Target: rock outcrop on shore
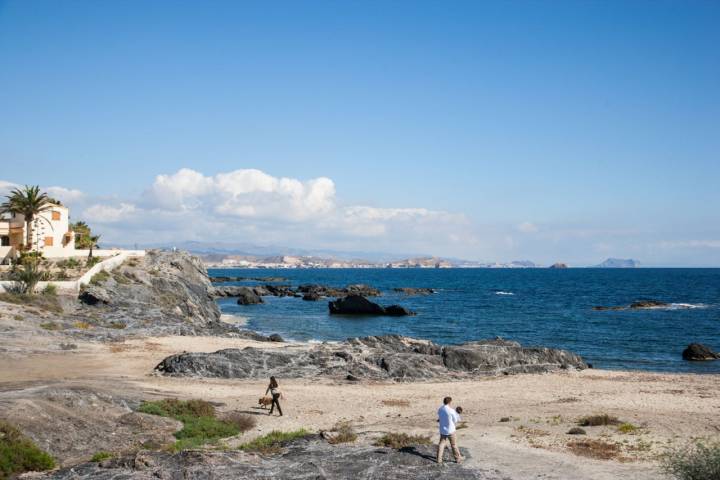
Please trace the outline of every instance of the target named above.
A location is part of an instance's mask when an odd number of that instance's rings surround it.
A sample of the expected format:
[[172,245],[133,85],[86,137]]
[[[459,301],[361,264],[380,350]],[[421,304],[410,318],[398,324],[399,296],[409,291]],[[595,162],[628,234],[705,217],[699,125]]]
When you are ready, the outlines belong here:
[[326,343],[305,347],[289,346],[284,348],[262,349],[249,347],[244,349],[226,349],[211,353],[184,353],[167,357],[155,369],[164,375],[227,378],[264,378],[274,375],[286,378],[322,377],[345,378],[408,381],[439,378],[456,379],[488,375],[547,372],[562,369],[586,369],[587,365],[580,356],[567,351],[547,348],[526,348],[517,343],[498,339],[443,346],[431,342],[393,335],[349,339],[339,343]]
[[215,298],[220,297],[236,297],[246,295],[248,290],[259,296],[294,297],[302,298],[306,300],[317,300],[324,297],[342,298],[347,296],[356,295],[367,297],[381,296],[381,291],[371,286],[360,284],[353,284],[343,288],[326,286],[317,284],[305,284],[294,288],[289,285],[280,285],[264,284],[266,285],[248,286],[239,286],[217,285],[210,289],[210,295]]
[[[173,479],[262,480],[271,478],[280,479],[349,479],[362,480],[381,479],[390,480],[405,479],[428,480],[499,480],[504,477],[494,472],[483,472],[452,463],[441,466],[434,463],[434,446],[412,446],[398,450],[364,445],[331,445],[317,435],[287,443],[281,454],[263,457],[240,451],[190,451],[173,454],[162,452],[144,451],[101,462],[90,462],[52,473],[44,477],[57,480],[112,479],[135,479],[142,480]],[[461,447],[461,453],[469,458],[470,452]]]
[[710,361],[720,359],[720,354],[715,352],[709,347],[705,345],[697,343],[692,343],[682,352],[682,356],[684,360],[691,361]]

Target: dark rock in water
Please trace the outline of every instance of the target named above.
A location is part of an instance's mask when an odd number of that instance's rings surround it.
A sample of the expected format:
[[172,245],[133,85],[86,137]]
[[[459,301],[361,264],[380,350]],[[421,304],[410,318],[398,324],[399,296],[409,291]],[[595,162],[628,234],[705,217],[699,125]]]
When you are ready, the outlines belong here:
[[430,295],[436,292],[431,288],[413,288],[403,287],[401,288],[395,288],[392,290],[396,292],[403,293],[408,296],[423,295]]
[[378,289],[362,284],[349,285],[344,288],[331,287],[317,284],[305,284],[300,286],[296,289],[299,293],[316,295],[319,297],[330,297],[341,298],[349,295],[374,296],[380,296],[381,293]]
[[661,308],[667,307],[670,305],[665,302],[653,300],[642,300],[631,303],[629,307],[631,309]]
[[107,291],[102,288],[91,285],[83,287],[83,288],[79,296],[80,301],[88,305],[106,304],[110,304],[111,300],[110,296]]
[[682,359],[690,361],[708,361],[713,360],[720,359],[720,354],[715,352],[707,346],[702,344],[696,343],[691,343],[682,353]]
[[271,342],[284,342],[284,339],[278,334],[272,334],[268,337]]
[[320,300],[321,296],[316,292],[308,292],[303,295],[302,299],[306,301],[316,301]]
[[263,299],[250,287],[240,287],[241,290],[238,290],[236,295],[238,298],[237,303],[240,305],[251,305],[264,303]]
[[671,306],[671,305],[665,302],[653,300],[640,300],[633,302],[627,306],[594,306],[592,310],[603,311],[609,310],[614,311],[630,309],[637,310],[642,309],[665,308]]
[[210,291],[211,296],[216,297],[237,297],[243,295],[251,287],[239,286],[214,286]]
[[363,284],[353,284],[347,286],[346,291],[346,295],[359,295],[367,297],[368,296],[380,296],[381,292],[377,289],[373,287]]
[[384,308],[385,312],[384,314],[388,316],[407,316],[414,315],[414,313],[408,309],[399,305],[391,305]]
[[431,342],[393,335],[349,339],[344,342],[315,345],[304,348],[290,347],[267,349],[251,348],[222,350],[212,353],[184,353],[167,357],[156,367],[157,371],[174,376],[198,376],[222,378],[261,378],[273,375],[288,378],[306,378],[324,376],[341,379],[351,375],[356,378],[376,379],[413,380],[441,378],[457,379],[488,375],[545,372],[568,368],[585,369],[586,365],[580,357],[568,351],[545,348],[524,348],[515,342],[491,340],[444,347]]
[[210,277],[211,283],[237,282],[241,281],[245,281],[272,282],[285,282],[289,280],[283,277],[243,277],[221,276],[217,276],[215,277]]
[[267,284],[260,287],[256,287],[255,290],[258,295],[267,295],[280,297],[295,296],[295,292],[290,285],[275,285]]
[[359,295],[351,295],[329,302],[329,308],[330,314],[359,315],[385,315],[385,310],[382,306],[370,301],[364,297]]
[[393,305],[386,307],[382,306],[370,301],[364,297],[359,295],[348,295],[348,296],[329,302],[329,308],[330,314],[353,315],[376,315],[399,316],[411,315],[414,313],[400,305]]
[[[285,445],[282,453],[270,456],[260,456],[240,451],[191,450],[173,454],[165,452],[142,451],[101,462],[90,462],[50,473],[48,477],[56,480],[119,479],[154,480],[160,479],[214,480],[263,480],[271,478],[282,480],[297,479],[344,479],[367,480],[375,479],[396,480],[405,479],[426,480],[499,480],[503,478],[499,473],[478,471],[464,465],[448,462],[443,466],[435,464],[435,447],[427,445],[409,447],[398,450],[370,446],[350,445],[337,446],[329,444],[317,434],[305,439],[297,440]],[[461,454],[469,458],[472,453],[461,447]]]
[[549,268],[554,269],[564,269],[568,268],[567,264],[559,262],[550,266]]

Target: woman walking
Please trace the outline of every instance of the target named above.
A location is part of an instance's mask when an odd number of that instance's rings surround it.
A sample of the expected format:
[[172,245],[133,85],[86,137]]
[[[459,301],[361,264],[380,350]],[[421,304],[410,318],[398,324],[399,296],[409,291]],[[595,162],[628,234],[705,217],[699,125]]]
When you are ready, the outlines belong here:
[[284,415],[280,406],[279,401],[281,394],[278,383],[274,376],[271,376],[269,385],[265,393],[266,396],[270,392],[272,396],[272,402],[270,411],[268,415],[272,415],[272,414],[276,405],[280,416]]

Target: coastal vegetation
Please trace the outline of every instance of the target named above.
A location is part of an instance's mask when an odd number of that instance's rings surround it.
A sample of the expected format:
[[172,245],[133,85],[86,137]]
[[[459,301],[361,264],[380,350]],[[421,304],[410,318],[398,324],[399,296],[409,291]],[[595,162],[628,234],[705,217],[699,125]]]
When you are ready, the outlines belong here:
[[375,442],[375,446],[387,447],[395,449],[399,449],[415,445],[427,445],[431,444],[431,440],[430,436],[424,435],[411,435],[404,433],[390,432],[392,433],[386,433]]
[[351,421],[344,420],[346,421],[338,421],[333,428],[332,431],[336,433],[333,436],[327,440],[331,444],[350,443],[355,441],[357,439],[357,435],[355,432]]
[[52,456],[37,447],[34,442],[25,436],[14,426],[4,420],[0,420],[0,480],[12,478],[18,474],[25,472],[36,471],[42,471],[54,468],[55,462]]
[[583,417],[578,421],[578,425],[582,427],[596,426],[600,426],[619,425],[622,423],[617,417],[606,414],[597,414]]
[[173,451],[179,451],[198,447],[208,444],[215,444],[220,439],[234,436],[242,431],[237,423],[217,418],[214,406],[207,401],[196,399],[188,400],[166,399],[158,401],[144,401],[136,411],[143,413],[172,418],[179,421],[183,424],[183,428],[173,434],[177,440],[169,449]]
[[674,477],[679,480],[716,480],[720,478],[720,440],[712,443],[698,442],[682,448],[675,449],[665,456],[663,463],[663,467],[666,473]]
[[110,452],[105,451],[101,451],[94,454],[91,459],[91,462],[99,462],[112,458],[114,455]]
[[302,428],[297,430],[286,432],[274,430],[264,436],[258,437],[251,441],[240,445],[239,449],[250,452],[254,452],[267,455],[279,453],[284,445],[291,441],[309,436],[312,433]]

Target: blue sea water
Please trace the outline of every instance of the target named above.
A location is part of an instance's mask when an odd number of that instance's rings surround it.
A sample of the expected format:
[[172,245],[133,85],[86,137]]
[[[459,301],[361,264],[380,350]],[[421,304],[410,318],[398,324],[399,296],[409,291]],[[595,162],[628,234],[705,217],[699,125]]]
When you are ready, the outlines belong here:
[[[329,316],[327,301],[310,302],[295,298],[265,297],[265,305],[238,306],[233,298],[218,301],[224,313],[245,317],[247,328],[266,334],[275,333],[296,341],[319,340],[340,340],[355,336],[399,334],[447,344],[500,336],[530,346],[545,346],[568,349],[580,354],[597,368],[706,373],[720,373],[720,362],[685,362],[680,353],[690,342],[700,342],[720,351],[720,269],[316,269],[210,269],[210,276],[284,277],[291,286],[313,283],[335,286],[362,283],[381,289],[384,296],[372,299],[384,305],[398,303],[417,312],[417,317],[357,317]],[[670,308],[646,310],[596,311],[591,307],[627,305],[639,299],[652,299],[677,304]],[[427,287],[438,292],[429,296],[407,296],[391,291],[395,287]],[[243,281],[228,284],[253,285],[259,282]]]

